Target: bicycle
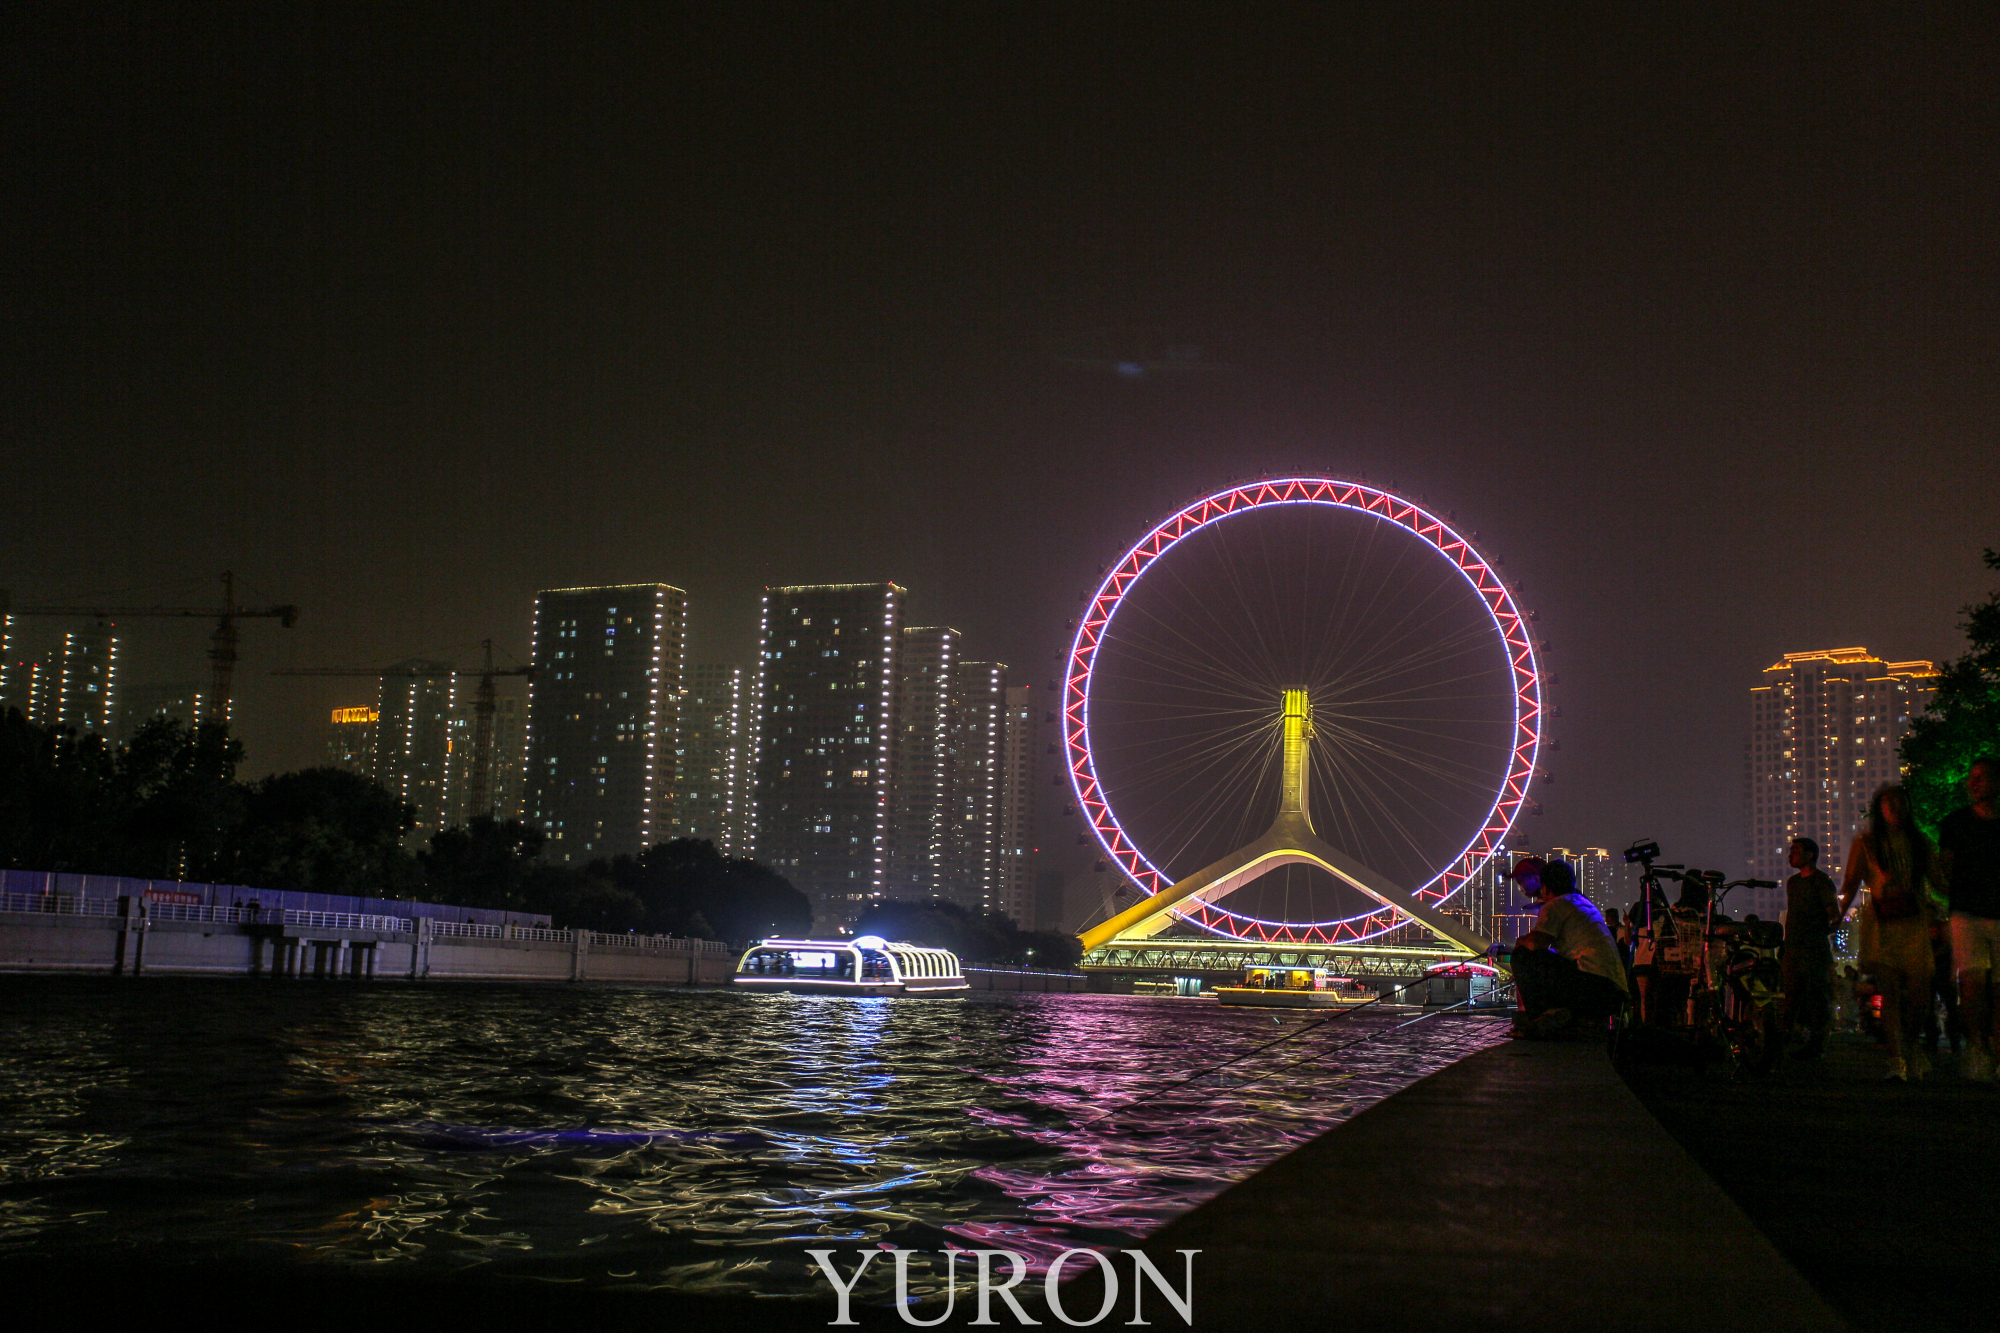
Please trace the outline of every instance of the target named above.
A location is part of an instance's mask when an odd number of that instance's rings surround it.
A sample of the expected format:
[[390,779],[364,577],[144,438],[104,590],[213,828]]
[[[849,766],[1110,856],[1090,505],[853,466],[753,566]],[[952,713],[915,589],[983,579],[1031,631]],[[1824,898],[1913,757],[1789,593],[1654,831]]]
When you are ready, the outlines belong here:
[[[1704,1054],[1719,1056],[1734,1079],[1770,1070],[1781,1057],[1785,1036],[1782,1015],[1782,968],[1777,957],[1783,930],[1778,922],[1737,922],[1721,910],[1728,894],[1739,887],[1773,888],[1776,882],[1753,879],[1726,881],[1723,873],[1691,870],[1680,864],[1656,864],[1658,843],[1641,842],[1625,852],[1627,862],[1643,865],[1641,885],[1646,911],[1644,933],[1654,966],[1668,965],[1653,981],[1692,973],[1678,1026],[1695,1037]],[[1705,903],[1700,919],[1692,922],[1666,905],[1663,880],[1698,889]]]

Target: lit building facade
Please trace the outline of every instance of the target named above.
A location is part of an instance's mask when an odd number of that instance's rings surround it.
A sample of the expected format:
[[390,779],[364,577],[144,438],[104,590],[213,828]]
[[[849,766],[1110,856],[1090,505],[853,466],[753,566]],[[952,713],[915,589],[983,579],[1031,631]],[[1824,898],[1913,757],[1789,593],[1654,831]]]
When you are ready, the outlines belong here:
[[992,662],[963,662],[954,683],[951,740],[952,766],[946,796],[947,839],[945,856],[952,896],[975,912],[1001,912],[1002,820],[1007,666]]
[[532,678],[527,719],[525,817],[547,835],[544,859],[572,864],[637,852],[671,835],[674,800],[674,754],[679,742],[677,721],[685,664],[686,593],[664,584],[637,584],[542,591],[536,598]]
[[676,837],[708,840],[725,853],[738,854],[742,851],[745,767],[742,669],[732,664],[695,664],[689,671],[679,713],[680,730],[677,751],[678,785],[673,830]]
[[78,734],[111,735],[119,715],[115,701],[118,688],[118,642],[110,624],[100,622],[85,629],[64,632],[58,641],[43,637],[40,651],[24,643],[19,621],[10,616],[0,619],[0,707],[18,708],[28,722],[47,727],[66,727]]
[[333,708],[326,739],[326,752],[329,766],[373,779],[376,773],[376,736],[379,713],[375,707],[357,707]]
[[526,710],[522,698],[500,694],[495,700],[491,746],[488,762],[486,809],[474,809],[477,712],[477,680],[468,680],[467,685],[456,690],[449,725],[446,808],[449,824],[463,824],[474,816],[487,815],[502,821],[522,817],[525,772]]
[[882,896],[886,881],[897,652],[906,592],[892,583],[770,587],[763,602],[757,684],[752,709],[754,854],[805,892],[813,905],[816,930],[833,931],[849,927],[867,903]]
[[448,826],[447,781],[455,682],[452,663],[409,658],[391,666],[381,677],[375,732],[376,779],[384,788],[416,809],[416,822],[409,836],[414,843]]
[[[1901,779],[1899,748],[1911,720],[1928,706],[1938,672],[1930,661],[1887,662],[1858,647],[1787,654],[1764,672],[1751,691],[1749,736],[1746,743],[1745,780],[1749,809],[1745,845],[1749,876],[1783,881],[1791,872],[1785,856],[1792,837],[1811,837],[1821,848],[1820,868],[1838,879],[1853,833],[1865,818],[1871,793]],[[1733,916],[1753,911],[1770,919],[1783,909],[1783,892],[1779,890],[1733,892],[1728,905]]]
[[992,899],[994,910],[1004,913],[1025,929],[1043,929],[1045,917],[1061,917],[1060,879],[1056,879],[1056,896],[1053,908],[1040,896],[1035,850],[1035,797],[1039,767],[1038,725],[1034,713],[1035,698],[1029,686],[1009,686],[1005,691],[1005,713],[1000,752],[997,848]]
[[[212,687],[207,682],[183,681],[121,687],[118,691],[122,738],[128,739],[141,725],[155,717],[164,717],[192,726],[204,716],[205,700],[212,694]],[[372,758],[370,768],[361,771],[373,778]]]
[[895,899],[945,898],[976,910],[977,902],[957,839],[960,831],[953,798],[958,765],[956,705],[961,635],[949,627],[903,627],[897,633],[893,675],[888,822],[883,893]]
[[109,737],[113,728],[118,642],[109,625],[99,624],[83,630],[70,630],[63,635],[59,672],[56,684],[55,722],[81,735],[93,733]]

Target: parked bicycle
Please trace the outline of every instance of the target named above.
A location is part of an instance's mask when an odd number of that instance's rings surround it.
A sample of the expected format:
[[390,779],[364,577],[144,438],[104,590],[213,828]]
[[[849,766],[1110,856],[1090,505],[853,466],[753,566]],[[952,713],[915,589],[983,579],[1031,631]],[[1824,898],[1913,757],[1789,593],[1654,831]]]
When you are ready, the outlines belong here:
[[[1641,919],[1635,923],[1638,945],[1634,963],[1649,968],[1645,1021],[1679,1029],[1693,1037],[1705,1056],[1721,1059],[1734,1077],[1767,1071],[1776,1064],[1783,1050],[1781,923],[1757,920],[1735,921],[1722,910],[1728,894],[1739,887],[1774,888],[1774,881],[1751,879],[1728,881],[1721,872],[1692,870],[1681,864],[1657,864],[1658,843],[1639,842],[1625,852],[1626,862],[1643,866]],[[1669,882],[1681,885],[1680,904],[1670,907],[1662,886]]]

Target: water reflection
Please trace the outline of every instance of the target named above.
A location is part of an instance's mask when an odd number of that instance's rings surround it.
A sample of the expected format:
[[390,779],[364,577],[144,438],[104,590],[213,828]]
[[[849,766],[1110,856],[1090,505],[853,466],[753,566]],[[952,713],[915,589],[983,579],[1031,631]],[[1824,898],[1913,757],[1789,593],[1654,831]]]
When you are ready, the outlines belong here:
[[[603,1284],[776,1291],[813,1289],[803,1246],[1010,1247],[1044,1259],[1069,1245],[1128,1242],[1376,1099],[1496,1038],[1491,1024],[1444,1020],[1385,1035],[1312,1067],[1279,1070],[1303,1051],[1295,1042],[1189,1085],[1186,1073],[1271,1040],[1270,1016],[1163,998],[1021,995],[938,1001],[663,992],[607,987],[409,986],[0,978],[0,1247],[171,1244],[192,1260],[279,1246],[327,1262],[479,1268]],[[1359,1015],[1329,1026],[1345,1040],[1395,1021]],[[935,1263],[912,1273],[919,1291],[942,1279]]]

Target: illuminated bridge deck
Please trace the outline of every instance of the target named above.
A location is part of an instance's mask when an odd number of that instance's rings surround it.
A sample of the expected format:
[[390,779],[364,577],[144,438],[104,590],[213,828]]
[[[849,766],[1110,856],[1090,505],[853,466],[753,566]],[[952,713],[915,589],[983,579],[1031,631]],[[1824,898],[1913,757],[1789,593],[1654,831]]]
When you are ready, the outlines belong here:
[[1080,965],[1085,972],[1196,976],[1235,975],[1250,967],[1323,967],[1349,975],[1367,977],[1415,977],[1436,962],[1458,960],[1471,956],[1454,944],[1440,941],[1427,945],[1348,944],[1328,946],[1264,944],[1217,939],[1159,938],[1141,941],[1115,942],[1086,951]]

